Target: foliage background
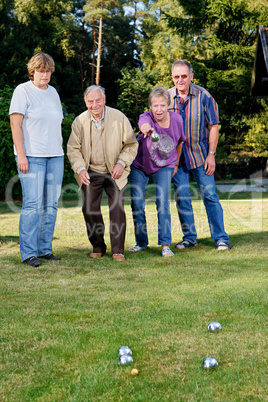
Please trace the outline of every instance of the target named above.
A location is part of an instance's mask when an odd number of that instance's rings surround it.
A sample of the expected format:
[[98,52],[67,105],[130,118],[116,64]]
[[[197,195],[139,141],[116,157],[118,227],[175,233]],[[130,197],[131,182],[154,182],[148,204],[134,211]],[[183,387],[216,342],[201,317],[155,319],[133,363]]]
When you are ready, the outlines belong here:
[[[266,0],[171,0],[128,1],[124,0],[60,0],[0,0],[0,109],[1,116],[0,127],[2,139],[0,169],[0,197],[7,182],[16,173],[9,126],[8,107],[11,94],[16,85],[27,80],[27,62],[36,51],[44,51],[52,55],[57,66],[50,82],[58,91],[67,113],[63,125],[64,147],[69,135],[72,118],[84,110],[83,92],[86,87],[95,82],[99,19],[103,17],[100,84],[106,88],[107,103],[111,106],[121,109],[129,118],[136,131],[139,114],[148,108],[148,94],[155,85],[173,86],[170,74],[170,67],[176,58],[186,58],[192,63],[195,73],[194,82],[207,88],[218,102],[221,122],[217,162],[229,163],[257,157],[268,158],[268,100],[254,98],[249,94],[259,25],[268,26],[268,4]],[[72,173],[66,160],[65,181],[73,181]]]

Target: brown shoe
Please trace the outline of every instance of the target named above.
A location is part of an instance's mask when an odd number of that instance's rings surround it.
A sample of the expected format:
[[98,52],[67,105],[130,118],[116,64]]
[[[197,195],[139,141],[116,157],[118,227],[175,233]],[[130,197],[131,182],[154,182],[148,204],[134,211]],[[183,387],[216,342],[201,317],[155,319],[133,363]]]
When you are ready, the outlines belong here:
[[90,255],[90,258],[99,258],[105,255],[103,254],[105,253],[94,252],[93,251]]
[[114,261],[125,261],[125,258],[123,254],[113,254],[112,257]]

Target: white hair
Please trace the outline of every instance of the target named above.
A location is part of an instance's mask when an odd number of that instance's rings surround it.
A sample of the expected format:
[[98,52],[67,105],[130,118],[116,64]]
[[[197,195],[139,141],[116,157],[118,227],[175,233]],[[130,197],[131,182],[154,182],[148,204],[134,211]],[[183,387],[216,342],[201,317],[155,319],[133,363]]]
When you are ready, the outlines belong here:
[[96,90],[100,90],[102,94],[103,98],[105,95],[105,90],[102,86],[98,85],[92,85],[88,87],[87,87],[85,91],[84,92],[84,100],[88,94],[88,93],[92,92]]

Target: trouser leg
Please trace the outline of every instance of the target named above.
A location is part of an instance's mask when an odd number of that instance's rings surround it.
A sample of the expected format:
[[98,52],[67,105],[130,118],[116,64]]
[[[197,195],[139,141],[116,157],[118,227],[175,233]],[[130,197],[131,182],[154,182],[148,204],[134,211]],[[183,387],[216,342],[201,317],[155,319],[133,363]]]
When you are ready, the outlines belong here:
[[169,194],[170,186],[173,170],[173,168],[162,168],[157,172],[153,174],[153,179],[155,184],[156,190],[156,202],[158,218],[158,245],[171,245],[171,219],[169,198]]
[[43,202],[44,206],[40,232],[39,247],[38,255],[41,256],[52,253],[52,242],[54,231],[57,214],[57,210],[58,200],[60,196],[61,192],[61,188],[63,176],[64,164],[64,156],[58,157],[46,158],[46,170],[44,186],[44,195]]
[[123,189],[119,190],[114,180],[109,177],[105,180],[104,188],[108,197],[109,208],[110,226],[110,234],[111,250],[112,254],[124,254],[124,247],[126,231],[126,219],[124,207],[124,202],[125,186]]
[[229,237],[224,228],[223,210],[218,197],[216,190],[214,175],[207,175],[204,169],[204,166],[201,166],[193,170],[193,172],[200,190],[201,195],[205,206],[208,219],[211,236],[216,245],[221,242],[229,243]]
[[88,238],[93,247],[93,252],[104,253],[106,252],[106,246],[104,238],[105,227],[100,207],[105,177],[102,175],[94,174],[93,172],[89,172],[90,176],[90,183],[88,186],[82,185],[83,201],[83,205],[82,210],[85,220]]
[[145,196],[146,188],[148,183],[149,177],[146,173],[136,168],[132,164],[131,168],[131,172],[129,177],[131,196],[131,204],[135,234],[135,238],[136,244],[142,247],[146,247],[148,244],[148,239],[146,219],[145,208]]
[[193,244],[197,243],[196,242],[197,234],[195,226],[194,216],[191,199],[190,182],[190,173],[185,165],[179,165],[176,175],[172,179],[174,186],[176,205],[180,221],[183,234],[183,240],[186,240]]

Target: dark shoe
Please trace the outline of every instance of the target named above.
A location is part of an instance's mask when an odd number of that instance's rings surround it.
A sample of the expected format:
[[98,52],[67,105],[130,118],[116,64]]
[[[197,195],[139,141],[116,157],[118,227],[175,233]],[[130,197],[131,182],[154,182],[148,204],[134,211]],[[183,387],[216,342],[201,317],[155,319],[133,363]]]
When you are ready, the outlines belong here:
[[33,256],[31,257],[30,257],[22,262],[25,264],[26,264],[30,266],[37,267],[41,265],[41,263],[39,259]]
[[99,258],[103,257],[105,253],[97,252],[93,252],[90,254],[90,258]]
[[137,252],[142,251],[147,249],[147,246],[142,246],[136,245],[128,249],[128,251],[133,252]]
[[193,243],[195,244],[188,242],[190,241],[185,240],[180,243],[176,244],[176,248],[178,249],[182,249],[180,250],[185,249],[191,247],[197,246],[197,243]]
[[228,243],[223,242],[219,242],[217,245],[217,250],[220,251],[229,250],[231,247],[232,246]]
[[55,256],[51,253],[52,254],[43,255],[45,256],[41,256],[38,258],[43,258],[47,260],[59,261],[62,259],[60,258]]

